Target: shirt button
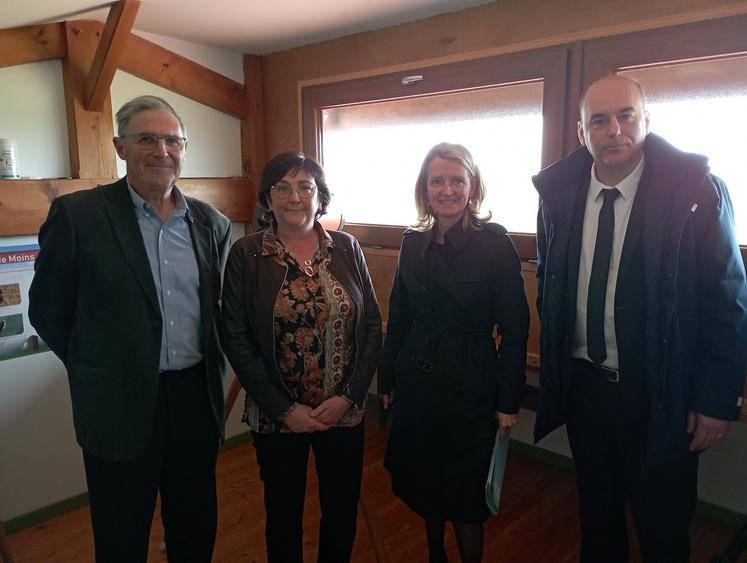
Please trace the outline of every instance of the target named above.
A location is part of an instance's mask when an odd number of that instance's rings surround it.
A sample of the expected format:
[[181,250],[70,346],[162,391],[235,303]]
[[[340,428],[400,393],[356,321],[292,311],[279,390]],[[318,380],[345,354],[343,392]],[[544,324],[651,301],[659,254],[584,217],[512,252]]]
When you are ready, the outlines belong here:
[[169,322],[170,326],[174,326],[175,324],[175,323],[173,320]]
[[167,296],[170,296],[171,295],[171,291],[169,290],[167,290],[166,293]]
[[176,355],[176,350],[171,349],[173,350],[171,350],[171,355],[174,356]]
[[168,260],[164,260],[164,264],[168,265],[169,261],[168,263]]

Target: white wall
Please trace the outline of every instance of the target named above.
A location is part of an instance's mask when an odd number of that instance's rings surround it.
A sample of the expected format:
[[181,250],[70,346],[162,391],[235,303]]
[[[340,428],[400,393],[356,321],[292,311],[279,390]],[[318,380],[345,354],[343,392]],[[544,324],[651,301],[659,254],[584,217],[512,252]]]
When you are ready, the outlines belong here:
[[[0,519],[6,521],[83,493],[86,489],[81,453],[74,436],[67,378],[62,363],[50,352],[0,362]],[[65,177],[70,175],[63,87],[60,60],[0,68],[0,137],[17,139],[19,168],[22,175],[48,178]],[[239,120],[122,72],[117,72],[111,90],[114,111],[130,98],[142,94],[154,94],[166,98],[184,118],[190,140],[182,173],[183,177],[220,177],[241,175],[240,134]],[[147,38],[243,83],[243,56],[238,54],[148,34]],[[234,436],[248,429],[240,422],[243,402],[243,392],[228,421],[227,437]],[[36,237],[0,237],[0,246],[36,243]],[[234,239],[243,235],[244,224],[232,224]]]
[[[148,94],[161,97],[171,104],[182,117],[187,130],[188,144],[180,175],[185,178],[194,177],[214,177],[241,176],[240,120],[119,70],[115,74],[111,90],[113,113],[127,101],[139,95]],[[120,177],[125,175],[125,163],[117,158],[117,169]],[[117,135],[116,119],[114,120],[114,130]]]
[[41,62],[0,68],[0,138],[16,139],[18,171],[22,177],[54,178],[70,176],[70,167],[67,136],[67,125],[63,89],[61,60],[52,60]]

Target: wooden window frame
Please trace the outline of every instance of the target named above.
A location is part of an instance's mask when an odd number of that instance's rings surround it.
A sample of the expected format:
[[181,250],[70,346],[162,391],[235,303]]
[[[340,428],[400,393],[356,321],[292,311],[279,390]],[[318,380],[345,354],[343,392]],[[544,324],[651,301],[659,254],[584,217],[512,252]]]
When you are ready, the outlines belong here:
[[[567,102],[566,78],[571,61],[571,52],[567,44],[528,51],[418,68],[368,77],[303,87],[301,93],[303,151],[321,159],[321,113],[323,109],[342,106],[448,93],[543,80],[543,135],[541,161],[543,167],[561,158],[565,152],[563,132],[567,127],[565,121]],[[399,248],[404,226],[390,226],[351,223],[345,229],[355,235],[364,246],[383,248]],[[512,238],[523,260],[535,260],[535,234],[511,233]],[[402,77],[421,74],[425,79],[408,86],[402,85]]]

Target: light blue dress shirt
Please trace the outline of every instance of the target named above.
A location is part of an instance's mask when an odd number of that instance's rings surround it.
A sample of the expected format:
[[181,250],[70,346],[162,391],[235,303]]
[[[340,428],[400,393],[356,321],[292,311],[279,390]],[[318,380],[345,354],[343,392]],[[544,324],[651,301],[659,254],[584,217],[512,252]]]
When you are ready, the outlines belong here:
[[177,188],[173,188],[176,208],[166,220],[162,221],[154,207],[149,204],[128,184],[153,277],[162,317],[162,331],[159,371],[186,369],[203,360],[199,288],[199,270],[189,227],[191,219],[185,198]]

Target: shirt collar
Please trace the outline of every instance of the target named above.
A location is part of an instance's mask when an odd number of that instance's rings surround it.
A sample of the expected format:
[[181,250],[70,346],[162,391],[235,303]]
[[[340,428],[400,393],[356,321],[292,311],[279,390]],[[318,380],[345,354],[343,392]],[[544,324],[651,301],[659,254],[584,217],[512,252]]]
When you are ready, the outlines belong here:
[[608,186],[601,182],[596,178],[595,165],[592,165],[591,169],[589,190],[595,200],[600,194],[603,189],[617,188],[624,200],[628,200],[634,197],[640,180],[642,176],[645,163],[645,158],[642,157],[640,161],[633,171],[615,186]]
[[[143,199],[132,187],[127,180],[127,185],[129,192],[137,213],[140,214],[157,214],[154,207]],[[191,221],[191,218],[188,205],[184,196],[176,186],[172,186],[172,196],[175,202],[175,208],[174,215],[178,216],[182,216]]]

